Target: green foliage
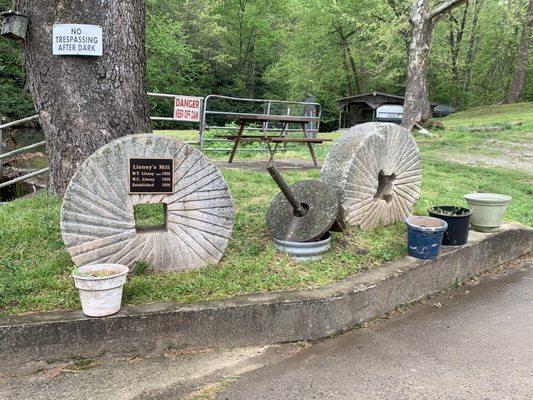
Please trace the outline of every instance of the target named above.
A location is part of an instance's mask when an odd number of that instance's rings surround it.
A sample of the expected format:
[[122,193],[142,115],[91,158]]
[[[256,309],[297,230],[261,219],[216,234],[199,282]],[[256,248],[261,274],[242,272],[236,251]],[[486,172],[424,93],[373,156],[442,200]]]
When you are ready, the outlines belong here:
[[[146,24],[147,79],[148,91],[203,96],[213,93],[245,97],[302,100],[311,95],[324,106],[322,128],[327,131],[336,127],[338,113],[336,98],[361,92],[381,91],[403,95],[405,82],[407,51],[409,45],[411,0],[145,0],[147,11]],[[513,73],[525,12],[526,0],[471,0],[439,20],[434,31],[431,46],[428,90],[432,101],[455,104],[461,109],[500,102]],[[12,41],[0,39],[0,112],[14,118],[32,114],[32,103],[24,88],[25,81],[19,44]],[[151,99],[152,115],[171,116],[173,103],[167,99]],[[530,51],[530,60],[524,93],[524,101],[533,101],[533,51]],[[167,122],[157,122],[156,128],[172,129],[176,126]],[[10,8],[10,0],[0,0],[0,9]],[[186,124],[179,127],[190,129],[197,125]]]
[[[10,120],[22,117],[29,116],[34,113],[33,103],[29,94],[25,89],[25,75],[23,69],[23,63],[22,56],[19,44],[12,40],[0,38],[0,116],[8,117]],[[0,0],[0,11],[8,10],[12,8],[12,2],[9,0]]]
[[[338,112],[336,98],[360,92],[382,91],[402,95],[404,91],[407,53],[410,31],[409,17],[411,0],[263,0],[149,0],[148,4],[148,34],[150,90],[206,95],[212,93],[241,96],[302,100],[311,95],[324,106],[322,127],[326,130],[336,127]],[[433,37],[429,74],[429,93],[433,101],[456,104],[461,108],[500,102],[513,72],[525,10],[526,0],[487,1],[470,0],[468,4],[457,8],[437,24]],[[157,62],[149,60],[161,52],[163,60],[168,48],[182,61],[175,61],[173,65],[191,66],[186,82],[178,71],[166,71],[166,61]],[[533,68],[529,68],[523,99],[533,99]],[[155,39],[158,25],[167,25],[165,40]],[[452,57],[451,33],[457,55]]]
[[133,265],[131,273],[132,273],[132,276],[135,276],[142,275],[147,272],[149,267],[148,263],[147,263],[143,261],[135,261],[134,265]]
[[[433,35],[430,65],[429,87],[433,100],[448,103],[452,97],[457,97],[459,108],[468,108],[501,102],[515,68],[520,39],[525,17],[526,0],[508,0],[504,1],[470,0],[467,4],[454,10],[437,24]],[[450,35],[453,31],[459,29],[465,11],[465,24],[461,42],[457,44],[457,33],[455,37],[455,44],[458,48],[457,69],[458,67],[457,81],[454,82],[452,63]],[[530,61],[529,73],[523,99],[527,101],[533,100],[531,89],[533,83],[532,79],[533,65]],[[469,63],[468,53],[470,40],[472,44],[472,59]],[[477,13],[478,21],[475,27],[473,23]],[[530,52],[530,59],[533,63],[533,52]],[[479,8],[476,13],[475,3]]]

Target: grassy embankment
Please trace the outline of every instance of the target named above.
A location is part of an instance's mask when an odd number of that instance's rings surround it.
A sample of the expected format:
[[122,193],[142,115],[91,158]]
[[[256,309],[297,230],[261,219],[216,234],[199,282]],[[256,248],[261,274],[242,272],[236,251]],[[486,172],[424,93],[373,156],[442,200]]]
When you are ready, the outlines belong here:
[[[230,185],[236,208],[234,232],[228,249],[221,263],[201,270],[174,274],[145,274],[132,277],[125,286],[124,304],[138,304],[156,301],[177,301],[187,303],[201,300],[218,299],[250,292],[321,286],[401,256],[405,251],[405,230],[402,223],[366,232],[356,230],[336,236],[333,250],[320,262],[299,264],[282,255],[276,254],[266,231],[264,216],[269,203],[278,190],[268,175],[249,171],[225,170],[224,175]],[[416,207],[416,213],[425,214],[428,206],[438,204],[464,204],[462,197],[467,192],[486,191],[504,193],[514,196],[506,216],[507,220],[533,226],[533,170],[527,168],[527,154],[533,131],[533,104],[501,106],[459,113],[442,121],[452,130],[434,132],[434,137],[418,136],[423,162],[423,186],[421,199]],[[69,256],[63,247],[58,224],[60,201],[41,193],[31,198],[21,199],[0,207],[0,315],[38,311],[79,308],[78,297],[69,275],[73,267]],[[287,180],[291,182],[306,178],[318,178],[319,170],[286,173]],[[504,123],[503,131],[469,132],[470,126],[493,126]],[[308,158],[307,152],[303,149],[284,155],[289,157]],[[512,160],[513,154],[525,159],[525,169]],[[320,153],[323,157],[327,150],[325,145]],[[483,163],[476,165],[476,159],[482,159]],[[515,149],[514,153],[509,154],[509,149]],[[510,163],[502,162],[509,157]]]

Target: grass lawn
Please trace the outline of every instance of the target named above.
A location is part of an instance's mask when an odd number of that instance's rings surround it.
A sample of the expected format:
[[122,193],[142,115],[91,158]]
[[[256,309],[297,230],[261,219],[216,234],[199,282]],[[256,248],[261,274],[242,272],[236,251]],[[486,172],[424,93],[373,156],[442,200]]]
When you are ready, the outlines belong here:
[[526,102],[517,104],[505,104],[493,106],[474,108],[456,113],[444,119],[445,125],[451,129],[459,129],[478,126],[483,126],[506,125],[519,123],[533,125],[533,102]]
[[[355,229],[347,233],[334,235],[334,248],[322,261],[311,263],[296,263],[286,256],[275,253],[274,247],[266,231],[265,220],[266,209],[278,190],[271,178],[263,173],[227,169],[223,173],[230,186],[236,209],[234,232],[225,256],[218,265],[199,270],[175,274],[155,274],[147,273],[131,277],[125,287],[124,304],[137,304],[158,301],[176,301],[187,303],[201,300],[218,299],[245,293],[293,288],[315,287],[327,284],[405,254],[405,229],[402,223],[365,232]],[[78,295],[69,276],[73,266],[63,246],[59,229],[59,200],[40,193],[35,196],[18,200],[0,207],[0,315],[38,311],[79,308]],[[443,120],[446,126],[454,126],[452,131],[436,131],[433,137],[419,136],[423,162],[423,177],[422,196],[415,209],[417,214],[426,214],[427,206],[442,204],[463,205],[462,196],[469,192],[489,191],[508,194],[514,197],[506,215],[507,220],[533,226],[533,172],[505,166],[470,165],[468,161],[450,161],[452,155],[467,155],[472,158],[483,157],[500,159],[503,155],[497,152],[491,156],[488,140],[499,140],[522,151],[533,130],[533,121],[528,121],[531,104],[515,106],[526,110],[521,113],[511,108],[500,118],[516,121],[523,117],[526,122],[521,126],[514,126],[502,132],[466,133],[457,121],[471,121],[468,116],[457,115]],[[306,178],[318,178],[319,170],[289,173],[284,174],[289,183]],[[291,157],[308,158],[307,150],[301,149],[285,155]],[[323,159],[328,149],[324,145],[319,154]]]

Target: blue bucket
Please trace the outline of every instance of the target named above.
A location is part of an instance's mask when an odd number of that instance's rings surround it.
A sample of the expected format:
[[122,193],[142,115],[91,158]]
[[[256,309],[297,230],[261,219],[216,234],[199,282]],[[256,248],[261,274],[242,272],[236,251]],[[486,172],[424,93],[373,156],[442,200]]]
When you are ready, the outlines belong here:
[[422,259],[433,259],[438,257],[444,233],[448,226],[445,221],[434,217],[418,216],[410,216],[405,221],[408,232],[408,252],[411,256]]

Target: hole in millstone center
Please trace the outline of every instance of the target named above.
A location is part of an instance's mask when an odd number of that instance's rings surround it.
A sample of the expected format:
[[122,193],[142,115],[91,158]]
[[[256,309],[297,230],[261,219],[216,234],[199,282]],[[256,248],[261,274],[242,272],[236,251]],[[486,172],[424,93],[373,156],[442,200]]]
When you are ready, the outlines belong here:
[[378,187],[375,195],[373,200],[383,200],[388,202],[392,201],[392,197],[394,185],[394,181],[396,180],[396,174],[388,175],[384,175],[384,171],[380,171],[378,177]]
[[293,210],[293,215],[297,217],[302,217],[306,215],[308,213],[309,209],[309,205],[305,203],[301,203],[299,204],[303,207],[303,211],[301,215],[298,215],[296,211],[297,210]]
[[134,210],[135,226],[137,231],[154,230],[166,230],[166,222],[167,208],[166,204],[159,203],[157,204],[138,204],[134,206]]

